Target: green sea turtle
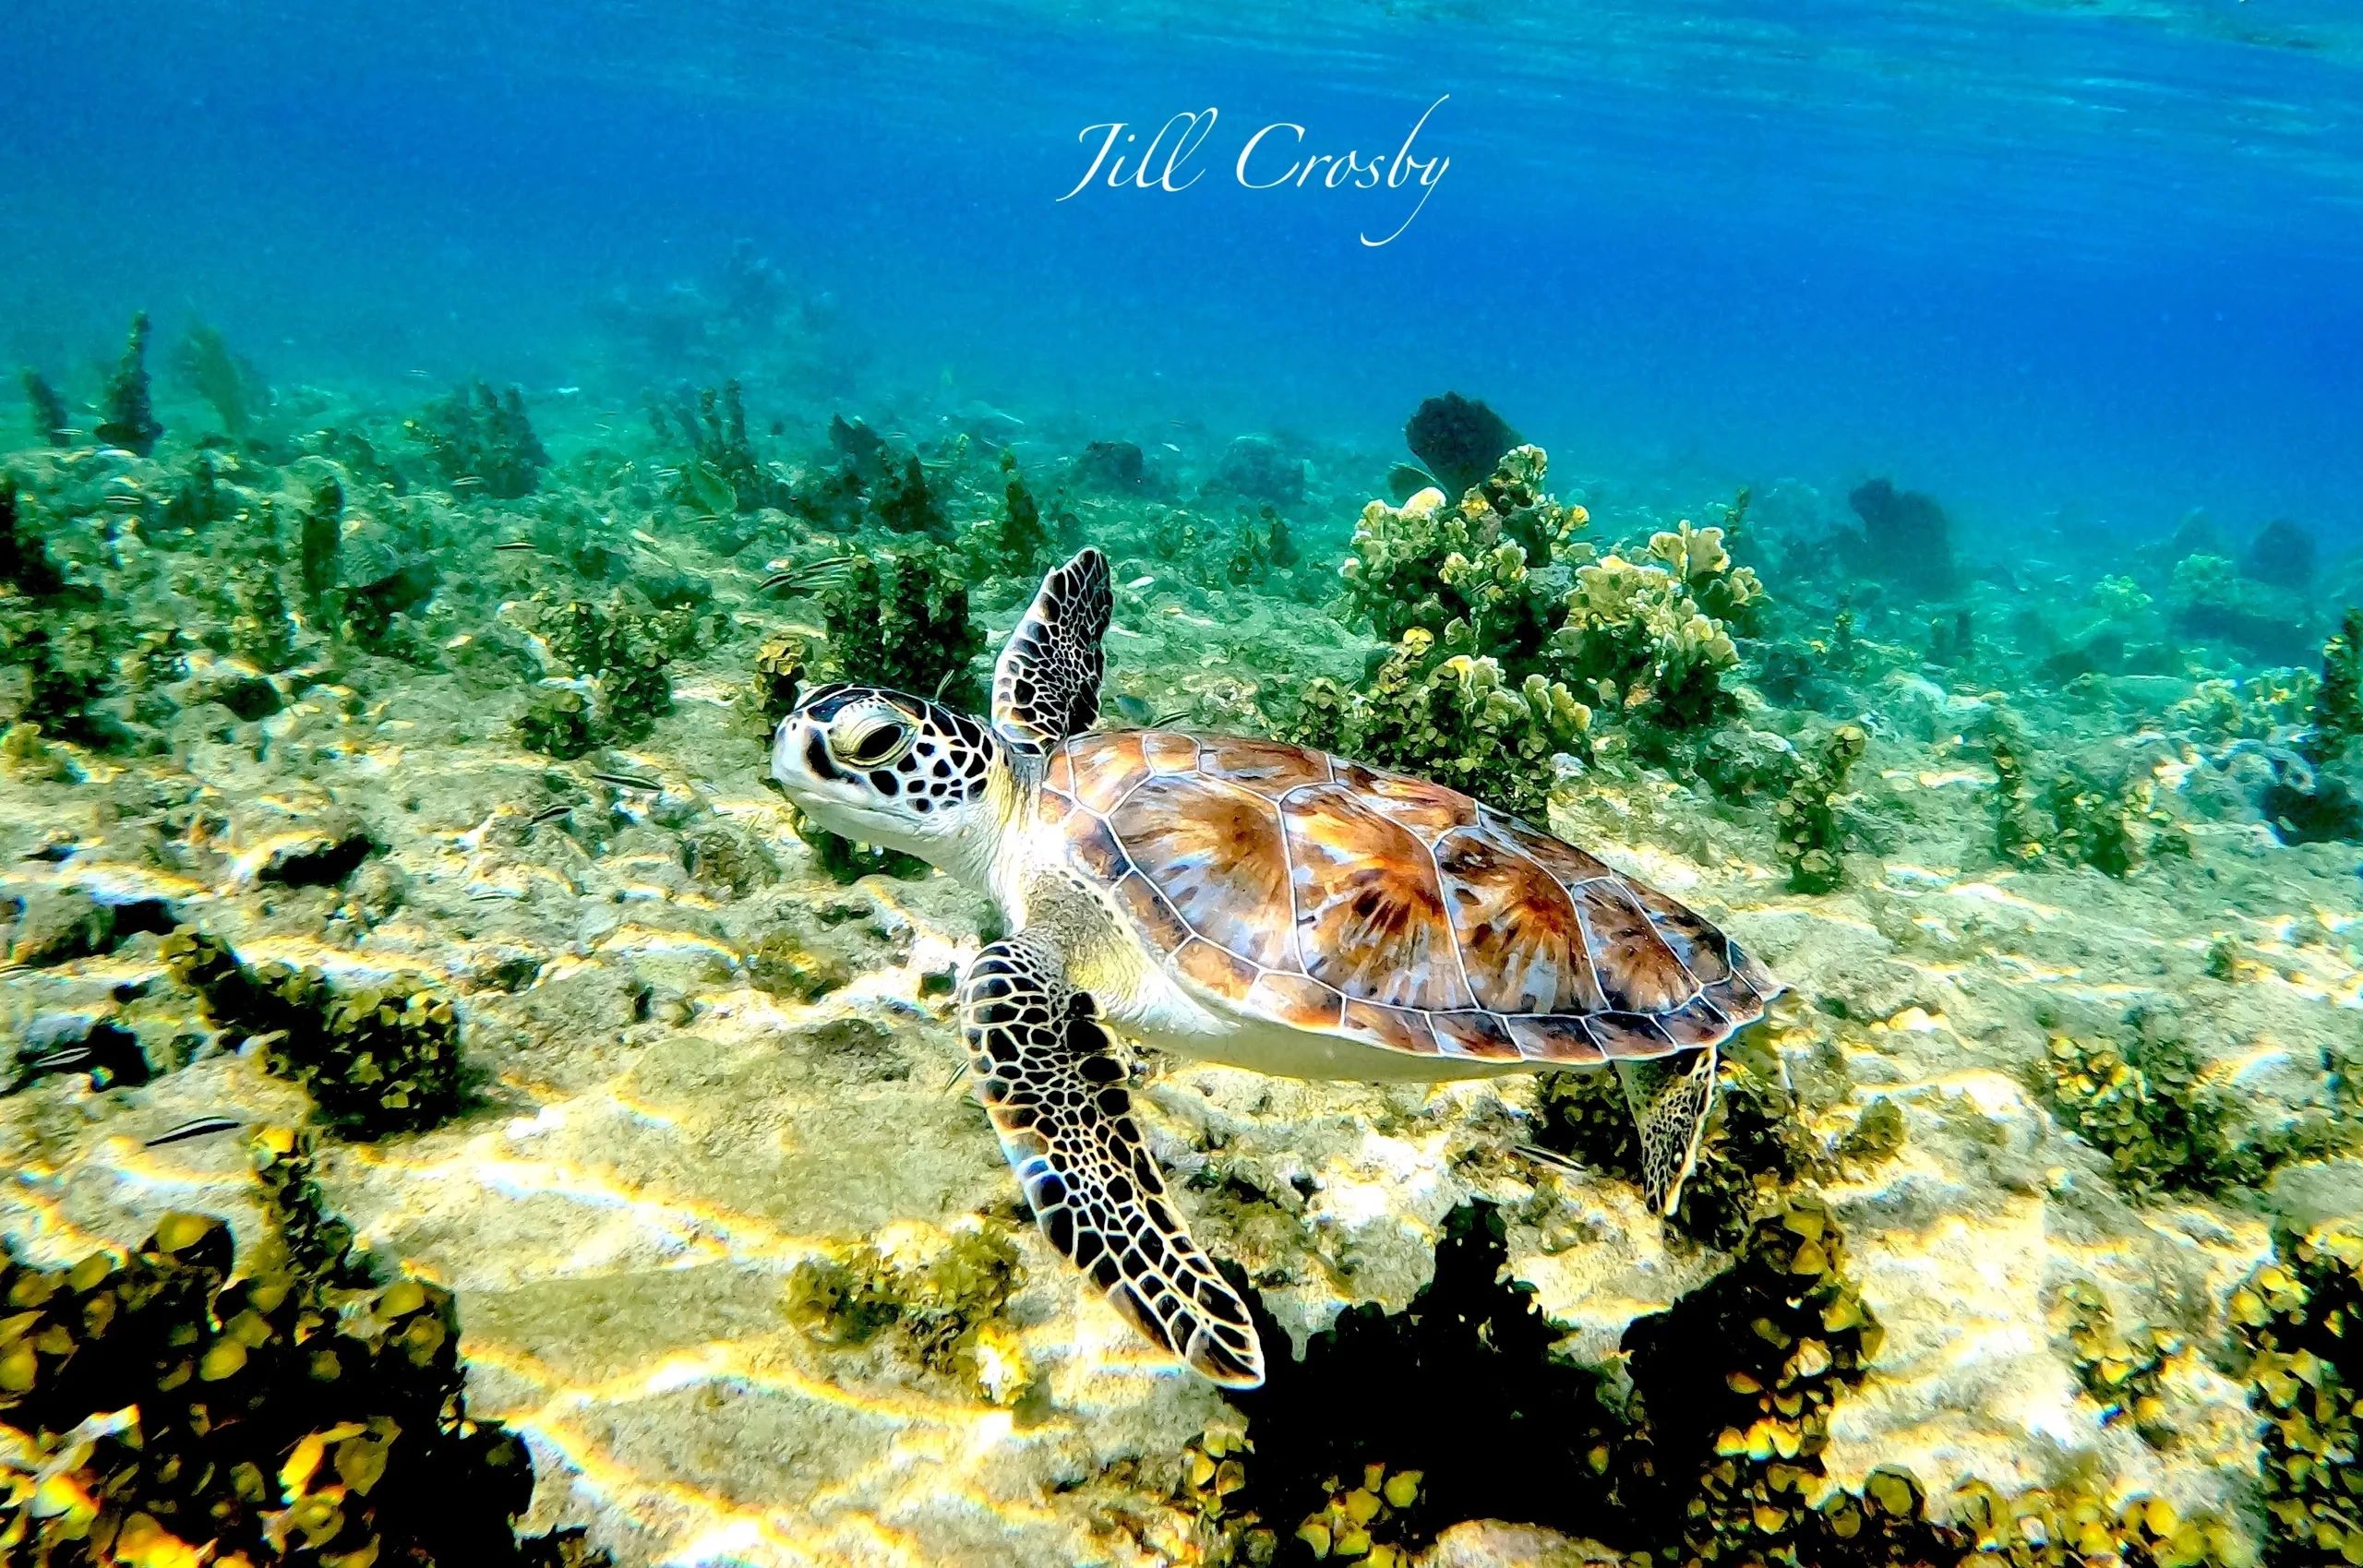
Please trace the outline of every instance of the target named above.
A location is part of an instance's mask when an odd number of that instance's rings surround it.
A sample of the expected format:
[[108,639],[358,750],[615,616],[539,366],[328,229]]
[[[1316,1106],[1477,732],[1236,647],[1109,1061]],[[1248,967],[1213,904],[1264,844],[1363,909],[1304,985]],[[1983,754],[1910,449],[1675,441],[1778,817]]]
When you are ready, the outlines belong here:
[[1434,784],[1288,744],[1156,729],[1094,730],[1112,601],[1106,557],[1089,548],[1050,573],[995,665],[990,725],[923,699],[872,687],[816,688],[777,728],[771,769],[791,800],[825,829],[921,856],[995,898],[1009,933],[983,947],[958,996],[975,1083],[1044,1234],[1143,1334],[1218,1383],[1247,1388],[1263,1381],[1262,1349],[1242,1301],[1186,1233],[1135,1120],[1110,1024],[1182,1054],[1291,1076],[1424,1081],[1613,1063],[1639,1125],[1649,1202],[1670,1212],[1691,1165],[1712,1094],[1718,1044],[1759,1015],[1781,985],[1713,926],[1678,903],[1535,827]]

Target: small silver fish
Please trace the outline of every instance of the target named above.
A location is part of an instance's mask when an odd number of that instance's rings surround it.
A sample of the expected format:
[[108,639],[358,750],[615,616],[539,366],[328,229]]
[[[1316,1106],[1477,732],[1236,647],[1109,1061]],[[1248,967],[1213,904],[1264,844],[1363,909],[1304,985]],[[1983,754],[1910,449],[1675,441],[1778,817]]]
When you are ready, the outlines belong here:
[[48,1073],[69,1071],[89,1063],[95,1054],[88,1045],[78,1045],[61,1048],[32,1059],[24,1066],[24,1076],[29,1079]]
[[536,814],[529,820],[529,826],[542,824],[566,816],[574,808],[570,803],[550,807]]
[[245,1125],[241,1120],[228,1116],[214,1115],[192,1119],[144,1143],[143,1147],[153,1148],[237,1130]]
[[1582,1175],[1591,1174],[1587,1168],[1565,1155],[1529,1143],[1517,1143],[1511,1145],[1515,1152],[1536,1162],[1570,1174]]
[[529,541],[514,541],[501,544],[494,547],[496,553],[513,552],[538,553],[538,546]]
[[622,788],[635,789],[654,793],[662,793],[663,785],[658,781],[635,775],[594,771],[589,775],[594,779]]

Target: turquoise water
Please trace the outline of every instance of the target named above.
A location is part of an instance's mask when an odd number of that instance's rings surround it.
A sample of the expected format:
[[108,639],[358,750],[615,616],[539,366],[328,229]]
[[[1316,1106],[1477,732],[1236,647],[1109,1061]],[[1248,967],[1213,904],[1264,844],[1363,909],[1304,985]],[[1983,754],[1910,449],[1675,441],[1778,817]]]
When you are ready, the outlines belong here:
[[[1906,471],[1992,529],[2067,507],[2147,532],[2202,505],[2240,524],[2285,513],[2350,528],[2363,379],[2363,28],[2334,0],[2306,4],[1583,6],[1511,15],[1468,5],[1325,5],[1235,17],[1189,6],[859,6],[824,18],[754,5],[406,7],[396,20],[335,7],[141,3],[100,11],[35,1],[12,23],[18,82],[0,112],[10,262],[0,278],[0,346],[35,363],[97,357],[129,306],[203,313],[275,376],[518,379],[532,388],[599,383],[596,299],[707,277],[742,237],[808,292],[831,293],[869,389],[955,385],[998,404],[1082,408],[1104,426],[1191,416],[1381,443],[1414,401],[1447,384],[1477,388],[1555,453],[1730,477]],[[1408,209],[1393,191],[1241,190],[1229,157],[1256,126],[1304,124],[1310,150],[1392,150],[1424,108],[1446,95],[1421,137],[1451,167],[1415,224],[1382,250],[1355,236]],[[1087,164],[1083,127],[1114,119],[1146,126],[1215,105],[1207,178],[1184,194],[1104,189],[1059,204]]]

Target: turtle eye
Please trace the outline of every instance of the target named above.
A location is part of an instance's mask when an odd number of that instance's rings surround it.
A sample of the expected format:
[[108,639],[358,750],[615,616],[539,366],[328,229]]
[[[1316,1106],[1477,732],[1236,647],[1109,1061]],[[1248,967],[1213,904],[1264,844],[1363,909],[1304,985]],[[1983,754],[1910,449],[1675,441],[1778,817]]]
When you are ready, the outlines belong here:
[[916,727],[892,718],[870,716],[850,725],[832,727],[828,735],[829,749],[838,760],[855,768],[870,769],[887,765],[900,759],[909,748],[916,736]]

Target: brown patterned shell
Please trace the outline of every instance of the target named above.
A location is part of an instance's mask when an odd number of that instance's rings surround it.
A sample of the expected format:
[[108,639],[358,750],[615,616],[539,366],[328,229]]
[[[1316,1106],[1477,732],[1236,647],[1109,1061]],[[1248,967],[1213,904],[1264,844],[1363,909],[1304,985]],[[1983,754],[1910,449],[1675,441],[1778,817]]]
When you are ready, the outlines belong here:
[[1077,736],[1050,755],[1042,810],[1064,829],[1074,862],[1109,885],[1152,948],[1165,951],[1187,978],[1254,1015],[1404,1053],[1569,1065],[1660,1056],[1717,1042],[1757,1017],[1781,987],[1716,927],[1671,898],[1521,820],[1432,783],[1278,742],[1146,730]]

